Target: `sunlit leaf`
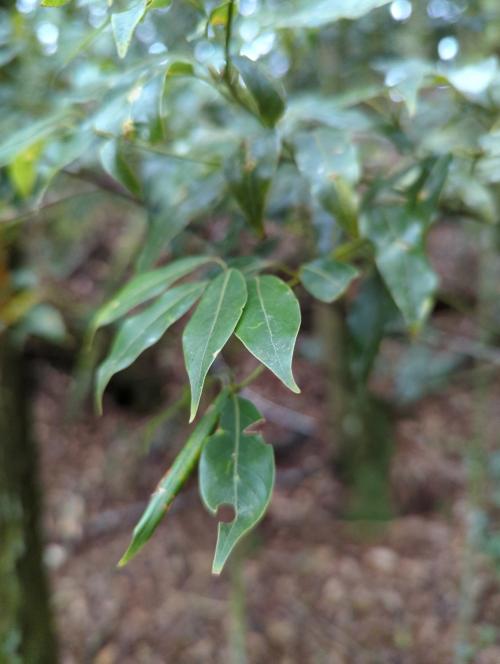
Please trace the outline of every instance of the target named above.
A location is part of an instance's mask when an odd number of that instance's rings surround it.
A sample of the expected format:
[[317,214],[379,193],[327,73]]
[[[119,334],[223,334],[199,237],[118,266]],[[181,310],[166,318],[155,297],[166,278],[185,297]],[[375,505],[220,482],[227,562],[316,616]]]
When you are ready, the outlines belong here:
[[161,296],[149,307],[126,320],[119,329],[110,352],[108,356],[98,369],[96,381],[96,403],[98,411],[102,411],[102,395],[109,381],[114,374],[130,366],[142,352],[156,343],[171,325],[184,315],[200,296],[205,288],[205,282],[195,282],[181,285],[169,290]]
[[26,198],[32,193],[37,177],[37,162],[43,148],[43,143],[39,141],[16,155],[9,165],[9,176],[15,188],[20,195]]
[[66,5],[67,3],[68,5],[71,0],[42,0],[41,2],[41,6],[44,7],[60,7]]
[[111,19],[112,29],[119,57],[124,59],[128,50],[135,30],[147,11],[147,0],[141,0],[127,10],[122,12],[112,14]]
[[214,574],[220,574],[233,548],[248,531],[255,526],[263,516],[271,499],[275,476],[274,454],[272,446],[266,444],[260,435],[248,434],[244,430],[262,419],[253,404],[232,394],[223,411],[218,431],[208,439],[203,449],[199,466],[199,481],[200,491],[204,504],[211,513],[216,514],[219,507],[223,505],[231,505],[235,511],[234,521],[227,523],[219,522],[217,543],[212,570]]
[[146,509],[134,530],[132,540],[127,550],[119,562],[119,566],[124,566],[133,558],[150,538],[165,515],[169,507],[195,467],[206,439],[212,432],[228,397],[228,391],[223,390],[199,421],[181,450],[175,459],[171,467],[160,481],[148,504]]
[[248,299],[243,314],[236,330],[236,334],[249,351],[277,376],[289,389],[296,393],[300,392],[292,373],[292,361],[294,348],[301,321],[300,306],[291,288],[277,277],[270,275],[254,277],[248,281]]
[[205,379],[209,369],[233,332],[240,318],[247,299],[247,290],[244,277],[238,270],[232,268],[225,271],[212,281],[203,296],[183,333],[183,343],[184,357],[191,388],[191,405],[190,422],[195,417],[199,404]]

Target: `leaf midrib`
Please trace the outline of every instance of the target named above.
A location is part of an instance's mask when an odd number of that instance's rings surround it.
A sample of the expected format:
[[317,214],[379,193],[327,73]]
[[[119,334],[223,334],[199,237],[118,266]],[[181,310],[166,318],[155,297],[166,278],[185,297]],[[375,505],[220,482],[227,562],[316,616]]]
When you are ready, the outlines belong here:
[[280,368],[280,372],[286,373],[286,369],[283,364],[274,340],[274,336],[271,328],[270,323],[265,307],[261,291],[259,278],[255,278],[257,294],[259,301],[269,333],[271,343],[276,361]]

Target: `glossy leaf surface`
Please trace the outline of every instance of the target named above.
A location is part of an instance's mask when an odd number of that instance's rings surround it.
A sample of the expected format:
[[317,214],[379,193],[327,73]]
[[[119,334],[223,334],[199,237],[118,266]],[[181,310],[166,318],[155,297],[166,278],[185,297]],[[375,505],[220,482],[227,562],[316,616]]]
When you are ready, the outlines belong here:
[[300,306],[291,288],[277,277],[268,275],[254,277],[248,281],[248,300],[236,332],[237,336],[251,353],[276,375],[289,389],[296,393],[300,392],[292,373],[292,361],[294,348],[301,321]]
[[230,269],[225,271],[212,281],[203,296],[183,333],[183,346],[185,363],[191,388],[191,407],[190,422],[195,417],[199,404],[205,379],[209,369],[233,332],[240,318],[247,299],[247,289],[243,275],[237,269]]

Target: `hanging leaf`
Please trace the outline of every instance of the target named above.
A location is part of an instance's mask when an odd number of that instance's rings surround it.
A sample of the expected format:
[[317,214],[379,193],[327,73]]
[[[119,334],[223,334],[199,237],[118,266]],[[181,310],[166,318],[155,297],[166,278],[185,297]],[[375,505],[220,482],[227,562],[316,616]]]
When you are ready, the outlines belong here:
[[202,499],[206,507],[212,514],[216,514],[219,507],[223,505],[231,505],[235,511],[235,519],[230,523],[219,523],[217,542],[212,570],[213,574],[220,574],[233,548],[248,531],[255,526],[263,516],[271,499],[275,476],[274,449],[259,435],[245,433],[246,429],[263,418],[251,403],[233,394],[226,404],[221,416],[219,430],[207,440],[201,455],[199,467],[199,486]]
[[116,336],[110,353],[97,371],[96,388],[96,403],[98,412],[102,412],[102,395],[109,381],[113,375],[131,365],[142,352],[156,343],[171,325],[184,315],[200,296],[206,286],[206,282],[196,282],[184,284],[169,290],[155,301],[152,305],[138,314],[127,319],[121,327]]
[[243,314],[236,330],[236,335],[253,355],[268,368],[291,390],[296,393],[301,392],[292,375],[292,361],[294,348],[301,321],[300,306],[291,288],[277,277],[270,275],[264,275],[248,280],[248,299]]
[[231,61],[239,72],[255,104],[259,115],[264,125],[270,127],[274,127],[283,114],[285,109],[285,92],[283,87],[279,81],[275,79],[260,65],[246,57],[240,56],[235,56]]
[[106,172],[124,187],[137,196],[141,193],[141,187],[136,175],[125,157],[116,140],[109,140],[100,149],[101,164]]
[[140,274],[133,278],[108,302],[96,312],[91,327],[94,332],[100,327],[111,323],[117,320],[135,307],[144,303],[163,292],[173,283],[196,269],[212,260],[208,255],[178,259],[161,268]]
[[418,331],[432,308],[433,297],[439,281],[425,254],[424,233],[426,226],[425,219],[420,218],[417,214],[404,207],[377,206],[373,208],[361,218],[362,234],[375,244],[377,266],[406,322],[412,331]]
[[195,417],[199,404],[205,379],[209,369],[233,332],[240,318],[247,299],[247,290],[244,277],[238,270],[231,268],[218,276],[208,287],[183,333],[183,343],[184,357],[191,388],[191,405],[190,422]]
[[279,143],[276,135],[272,133],[265,136],[258,137],[250,141],[243,141],[236,153],[228,161],[225,168],[225,172],[230,191],[238,203],[248,222],[262,238],[264,234],[264,216],[267,198],[270,186],[277,167],[279,155]]
[[199,457],[205,440],[212,432],[218,420],[220,414],[228,398],[228,391],[224,390],[207,410],[199,421],[170,468],[161,480],[151,498],[147,507],[133,532],[132,540],[127,550],[118,563],[120,567],[126,565],[139,551],[151,537],[176,496],[192,472]]
[[128,50],[135,30],[145,15],[147,8],[147,0],[142,0],[126,11],[112,14],[111,19],[112,29],[119,57],[124,59]]
[[359,275],[359,271],[351,265],[336,260],[331,258],[319,258],[303,265],[300,271],[300,279],[305,288],[315,297],[324,302],[330,303],[337,299],[345,292],[352,281]]

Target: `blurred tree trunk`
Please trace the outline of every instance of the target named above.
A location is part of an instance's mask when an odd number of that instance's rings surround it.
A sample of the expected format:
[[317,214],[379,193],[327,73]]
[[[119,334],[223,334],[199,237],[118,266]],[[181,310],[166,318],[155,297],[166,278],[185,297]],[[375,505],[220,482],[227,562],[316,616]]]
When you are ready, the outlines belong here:
[[316,327],[322,344],[323,362],[327,379],[327,392],[326,399],[332,443],[332,461],[337,472],[351,492],[345,511],[348,518],[379,521],[389,518],[392,512],[389,485],[389,476],[392,453],[392,436],[390,419],[384,405],[371,394],[365,382],[357,380],[353,375],[350,366],[349,333],[347,329],[345,313],[340,305],[328,305],[318,304],[316,308]]
[[21,351],[12,343],[8,331],[0,334],[0,661],[4,664],[53,664],[57,661],[56,646],[52,624],[47,580],[42,560],[42,547],[39,522],[40,514],[40,499],[37,481],[37,460],[36,447],[30,437],[29,425],[30,417],[26,395],[26,367]]

